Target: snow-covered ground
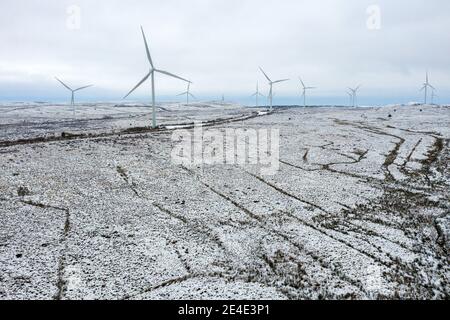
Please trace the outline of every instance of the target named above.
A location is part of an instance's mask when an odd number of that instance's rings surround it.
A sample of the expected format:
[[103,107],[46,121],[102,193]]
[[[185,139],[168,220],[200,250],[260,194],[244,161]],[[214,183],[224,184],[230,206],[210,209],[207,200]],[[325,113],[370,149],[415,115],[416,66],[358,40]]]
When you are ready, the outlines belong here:
[[[437,106],[392,106],[381,108],[282,108],[273,113],[232,105],[200,104],[188,106],[172,104],[159,106],[158,119],[164,130],[132,130],[150,125],[151,111],[147,106],[99,104],[77,106],[75,118],[67,105],[0,105],[0,299],[32,299],[320,299],[414,298],[425,299],[448,299],[450,294],[449,239],[449,170],[450,108]],[[184,167],[171,163],[172,129],[197,121],[209,121],[213,128],[222,131],[228,128],[255,129],[280,128],[280,170],[273,176],[262,176],[258,166],[221,165]]]
[[[75,106],[75,110],[70,105],[64,104],[57,105],[44,103],[36,104],[30,104],[0,104],[0,140],[4,141],[8,140],[29,139],[34,137],[51,136],[60,136],[63,132],[93,134],[107,133],[132,128],[149,126],[152,122],[152,106],[141,104],[131,104],[95,103]],[[176,125],[182,123],[191,123],[195,121],[205,121],[222,118],[231,118],[243,115],[249,115],[258,110],[245,108],[233,104],[193,103],[189,105],[174,103],[157,106],[159,124],[170,125]]]

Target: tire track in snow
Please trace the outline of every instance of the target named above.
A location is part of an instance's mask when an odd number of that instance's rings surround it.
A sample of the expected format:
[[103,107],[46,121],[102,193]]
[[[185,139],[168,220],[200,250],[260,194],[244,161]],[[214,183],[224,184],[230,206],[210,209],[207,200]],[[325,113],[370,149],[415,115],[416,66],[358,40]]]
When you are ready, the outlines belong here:
[[66,260],[66,256],[68,248],[67,241],[71,227],[70,214],[69,209],[59,207],[35,202],[34,201],[22,200],[21,202],[24,204],[42,209],[51,209],[65,212],[65,219],[63,231],[63,235],[61,241],[64,246],[60,253],[60,257],[58,263],[57,281],[56,285],[58,290],[53,298],[55,300],[61,300],[64,298],[64,294],[66,282],[64,279],[64,275]]
[[[321,228],[314,225],[297,216],[293,215],[288,212],[283,212],[288,216],[296,220],[307,227],[311,228],[325,236],[346,246],[383,265],[388,268],[391,268],[391,264],[387,263],[379,258],[370,253],[360,249],[356,247],[352,244],[347,241],[337,238],[325,231]],[[246,172],[260,181],[266,184],[277,191],[281,193],[297,200],[301,202],[312,206],[320,210],[329,215],[334,216],[335,215],[325,210],[319,206],[315,205],[308,201],[303,200],[296,196],[291,194],[284,190],[278,187],[273,184],[268,182],[262,178],[249,172],[245,171]],[[338,233],[343,233],[338,230],[330,229]],[[366,240],[364,241],[371,245],[373,245]],[[343,236],[347,236],[344,233]]]
[[[283,233],[277,230],[268,227],[261,217],[252,212],[227,196],[200,179],[193,171],[187,168],[183,167],[182,168],[196,177],[198,181],[204,185],[210,190],[235,206],[244,212],[253,219],[258,222],[259,226],[268,232],[276,235],[285,241],[289,243],[301,251],[304,252],[313,258],[314,261],[318,262],[321,267],[327,269],[338,278],[343,281],[348,283],[358,288],[361,292],[366,293],[364,287],[364,286],[360,280],[349,277],[343,273],[341,273],[330,266],[330,265],[314,252],[305,248],[305,247],[294,241],[290,237]],[[303,202],[302,200],[298,200],[304,203],[309,204],[308,202]],[[309,227],[308,224],[304,226]]]
[[220,241],[220,237],[217,235],[215,235],[211,229],[205,226],[201,226],[188,220],[187,218],[181,215],[177,214],[166,208],[162,205],[144,196],[137,190],[137,186],[132,182],[130,182],[130,177],[127,173],[122,167],[118,166],[117,171],[137,197],[145,200],[151,202],[152,205],[160,211],[180,221],[192,230],[206,236],[216,244],[223,251],[227,252],[228,250],[224,244]]

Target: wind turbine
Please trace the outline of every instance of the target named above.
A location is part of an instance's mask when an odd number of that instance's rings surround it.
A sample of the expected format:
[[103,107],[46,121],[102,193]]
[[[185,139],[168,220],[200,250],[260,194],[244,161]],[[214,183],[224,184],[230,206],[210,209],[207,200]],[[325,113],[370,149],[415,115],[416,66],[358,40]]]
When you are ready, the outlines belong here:
[[155,68],[151,57],[150,52],[144,31],[141,25],[141,30],[145,45],[147,55],[150,65],[150,69],[147,75],[122,99],[125,99],[133,92],[139,87],[151,76],[152,98],[152,127],[156,129],[156,114],[155,91],[155,73],[158,73],[166,75],[186,82],[191,83],[191,81],[185,79],[171,73]]
[[433,88],[432,90],[431,101],[432,106],[434,103],[434,99],[439,96],[435,94],[435,89]]
[[424,91],[425,93],[424,104],[427,104],[428,91],[428,87],[434,90],[436,89],[429,83],[429,79],[428,70],[426,73],[426,83],[425,81],[423,88],[422,86],[421,91],[424,90],[426,91]]
[[350,100],[349,105],[352,106],[353,98],[353,93],[348,91],[346,92],[349,96]]
[[177,96],[181,96],[186,95],[186,100],[187,102],[185,103],[189,104],[189,97],[191,97],[195,99],[196,97],[192,94],[190,92],[190,87],[191,83],[189,82],[187,87],[187,91],[180,94]]
[[304,102],[304,107],[306,107],[306,94],[307,90],[317,89],[315,88],[317,87],[306,87],[304,83],[300,77],[299,79],[301,83],[303,88],[303,92],[302,94]]
[[256,92],[250,97],[256,97],[256,107],[259,107],[259,98],[260,96],[264,97],[264,95],[259,92],[259,83],[257,82],[256,88]]
[[268,81],[269,83],[270,88],[269,93],[269,97],[270,107],[270,111],[272,111],[273,107],[273,85],[279,83],[284,82],[289,80],[290,79],[285,79],[281,80],[273,81],[269,78],[262,68],[260,66],[260,69]]
[[353,100],[353,107],[357,106],[357,93],[361,86],[362,85],[360,85],[353,89],[351,88],[348,89],[351,91]]
[[73,89],[71,88],[62,81],[56,77],[54,78],[59,82],[66,88],[70,91],[71,91],[71,105],[73,109],[73,115],[75,115],[75,102],[74,100],[75,92],[81,91],[82,90],[94,86],[92,85],[85,86],[75,89]]

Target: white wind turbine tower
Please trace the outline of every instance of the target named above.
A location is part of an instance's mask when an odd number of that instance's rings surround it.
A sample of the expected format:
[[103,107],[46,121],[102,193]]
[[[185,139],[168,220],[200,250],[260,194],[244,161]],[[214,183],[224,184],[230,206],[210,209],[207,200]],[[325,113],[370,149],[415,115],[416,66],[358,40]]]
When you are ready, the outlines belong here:
[[353,89],[351,88],[348,89],[351,91],[353,100],[353,107],[356,107],[357,105],[357,93],[361,86],[362,85],[360,85]]
[[439,96],[435,94],[435,90],[433,87],[432,91],[431,100],[431,104],[434,104],[435,98]]
[[186,82],[191,83],[190,81],[163,70],[157,69],[155,68],[151,57],[150,52],[144,31],[141,25],[141,30],[145,45],[147,55],[150,65],[150,69],[147,75],[123,98],[125,99],[133,92],[139,87],[151,76],[152,98],[152,127],[156,129],[156,114],[155,91],[155,72],[159,73],[175,78],[179,79]]
[[265,97],[264,95],[259,92],[259,85],[257,81],[256,90],[256,92],[250,97],[256,97],[256,107],[259,107],[259,97],[262,96],[260,97]]
[[429,82],[429,76],[427,71],[426,76],[426,81],[420,91],[425,90],[424,104],[427,104],[428,90],[428,88],[432,88],[430,89],[435,90],[435,89]]
[[73,111],[73,115],[75,115],[75,102],[74,98],[75,96],[75,92],[77,92],[82,90],[94,86],[92,85],[85,86],[75,89],[73,89],[71,88],[62,81],[56,77],[54,78],[59,82],[66,88],[70,91],[71,91],[71,104]]
[[177,96],[181,96],[186,95],[186,103],[189,104],[189,97],[191,97],[195,99],[197,98],[192,94],[191,95],[190,88],[191,83],[189,82],[187,87],[187,91],[180,94]]
[[306,87],[304,83],[300,77],[299,79],[301,83],[303,88],[303,92],[302,94],[304,102],[304,107],[306,107],[306,94],[307,90],[317,89],[315,88],[317,87]]
[[349,105],[352,106],[353,100],[353,93],[349,91],[346,91],[349,97],[350,97],[350,101]]
[[287,81],[289,81],[289,79],[285,79],[281,80],[273,81],[269,78],[262,68],[260,66],[260,69],[268,81],[269,83],[270,88],[269,93],[269,97],[270,109],[272,112],[273,106],[273,85],[279,83]]

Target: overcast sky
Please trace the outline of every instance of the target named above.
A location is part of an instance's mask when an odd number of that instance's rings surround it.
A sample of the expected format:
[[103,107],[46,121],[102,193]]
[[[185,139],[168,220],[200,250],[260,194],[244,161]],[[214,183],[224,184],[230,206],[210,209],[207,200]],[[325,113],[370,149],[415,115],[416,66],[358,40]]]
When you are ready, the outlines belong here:
[[[285,101],[298,99],[300,75],[308,85],[320,87],[311,94],[311,103],[345,103],[345,87],[363,84],[360,95],[362,104],[419,101],[423,98],[419,90],[428,68],[430,80],[437,89],[441,102],[450,102],[450,0],[383,0],[377,1],[355,0],[158,0],[70,0],[0,0],[0,100],[33,100],[56,101],[67,97],[66,91],[52,78],[57,75],[73,86],[96,84],[80,95],[80,99],[103,100],[120,100],[149,70],[139,26],[143,26],[146,32],[154,62],[157,67],[190,79],[194,82],[192,90],[198,97],[213,98],[222,95],[243,102],[254,92],[257,80],[263,92],[267,92],[267,83],[257,68],[261,65],[274,80],[288,78],[293,80],[276,87],[276,99]],[[185,83],[157,75],[157,92],[160,98],[168,99],[185,90]],[[130,99],[149,98],[149,83],[136,92]],[[81,9],[78,29],[76,11],[68,9],[74,5]],[[380,8],[380,21],[375,9]]]

